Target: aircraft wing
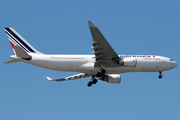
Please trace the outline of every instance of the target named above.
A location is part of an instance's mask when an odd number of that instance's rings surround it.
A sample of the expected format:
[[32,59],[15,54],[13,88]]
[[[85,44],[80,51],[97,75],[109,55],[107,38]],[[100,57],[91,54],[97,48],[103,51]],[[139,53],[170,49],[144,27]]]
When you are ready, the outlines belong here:
[[117,67],[118,65],[117,66],[117,61],[119,58],[118,54],[117,54],[108,42],[99,29],[95,26],[93,24],[91,21],[88,21],[89,27],[92,35],[93,41],[93,47],[92,47],[94,50],[95,58],[96,62],[95,63],[95,67],[98,67],[102,65],[102,66],[109,67]]
[[47,77],[48,80],[53,81],[58,81],[56,82],[61,81],[65,81],[77,79],[81,78],[90,77],[91,75],[83,73],[79,73],[81,74],[78,74],[66,77],[63,78],[53,79],[49,77]]

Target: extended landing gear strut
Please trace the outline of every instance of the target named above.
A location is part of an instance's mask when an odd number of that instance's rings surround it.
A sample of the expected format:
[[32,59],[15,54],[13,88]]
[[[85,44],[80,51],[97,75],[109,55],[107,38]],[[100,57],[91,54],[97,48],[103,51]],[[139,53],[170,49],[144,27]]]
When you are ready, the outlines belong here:
[[96,75],[95,77],[103,77],[106,72],[106,70],[105,69],[101,69]]
[[96,84],[97,83],[97,79],[94,78],[97,77],[104,77],[104,75],[106,72],[106,70],[102,69],[97,73],[97,74],[92,76],[92,80],[86,85],[89,87],[91,87],[92,84]]
[[160,80],[163,76],[162,75],[162,71],[159,71],[159,75],[160,73],[159,78]]

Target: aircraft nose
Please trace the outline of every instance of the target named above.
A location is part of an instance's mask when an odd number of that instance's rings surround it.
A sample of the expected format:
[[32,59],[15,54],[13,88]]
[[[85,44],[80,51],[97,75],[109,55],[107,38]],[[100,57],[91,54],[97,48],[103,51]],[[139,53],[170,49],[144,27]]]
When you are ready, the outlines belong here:
[[175,62],[175,67],[179,66],[177,65],[179,64]]
[[175,61],[171,64],[173,68],[177,67],[178,66],[178,62],[177,64]]

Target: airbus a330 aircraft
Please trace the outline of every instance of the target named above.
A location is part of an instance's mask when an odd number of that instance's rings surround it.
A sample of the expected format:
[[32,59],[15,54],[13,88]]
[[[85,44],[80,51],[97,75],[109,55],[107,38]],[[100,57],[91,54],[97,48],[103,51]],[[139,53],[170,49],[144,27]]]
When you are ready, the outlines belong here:
[[33,65],[49,69],[60,71],[77,72],[81,72],[78,74],[62,78],[54,79],[47,77],[48,80],[53,81],[66,81],[71,80],[88,77],[92,77],[91,81],[86,85],[90,86],[97,83],[97,79],[111,83],[121,83],[121,77],[118,73],[137,72],[159,72],[159,78],[162,78],[162,71],[170,70],[178,66],[176,62],[169,58],[161,56],[149,55],[118,55],[111,46],[97,27],[94,26],[91,21],[88,21],[89,27],[92,35],[93,41],[92,47],[94,55],[55,55],[49,54],[51,55],[44,54],[38,51],[33,47],[19,34],[12,28],[4,28],[15,54],[10,56],[11,60],[4,63],[24,62]]

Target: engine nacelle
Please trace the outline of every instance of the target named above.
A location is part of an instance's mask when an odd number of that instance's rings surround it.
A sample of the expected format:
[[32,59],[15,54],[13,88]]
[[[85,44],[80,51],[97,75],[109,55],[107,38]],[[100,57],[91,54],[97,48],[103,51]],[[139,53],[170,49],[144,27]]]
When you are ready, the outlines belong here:
[[109,75],[104,75],[104,78],[103,76],[102,81],[107,81],[109,83],[120,83],[121,81],[121,76],[116,74],[111,74]]
[[121,65],[125,67],[136,67],[137,63],[137,60],[133,58],[124,58],[120,60],[119,63]]

